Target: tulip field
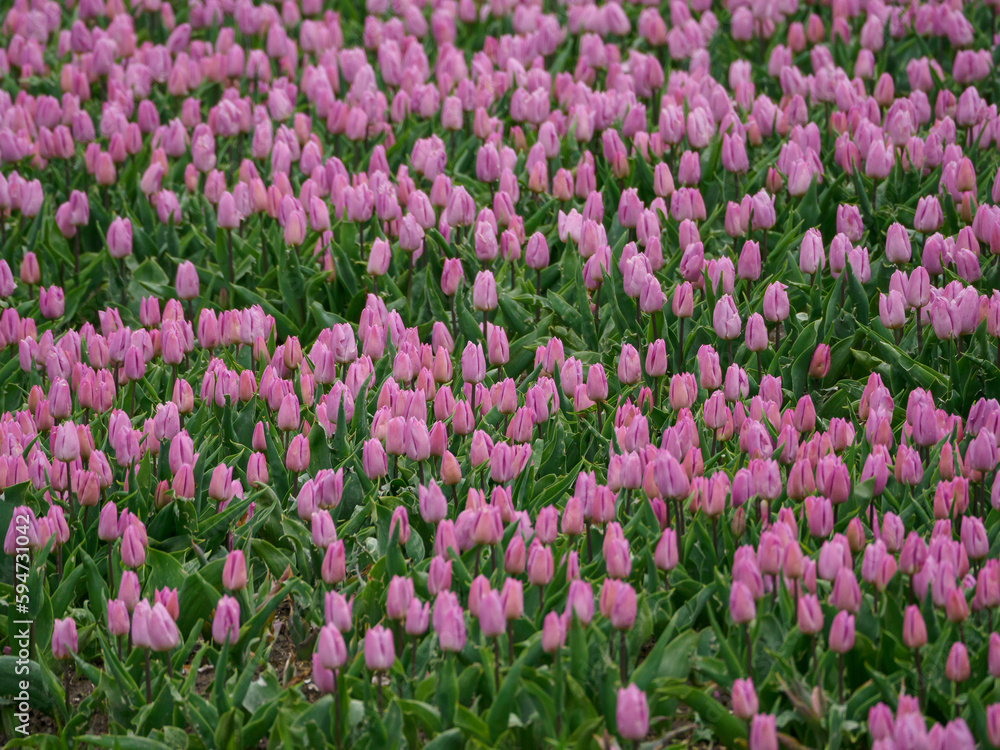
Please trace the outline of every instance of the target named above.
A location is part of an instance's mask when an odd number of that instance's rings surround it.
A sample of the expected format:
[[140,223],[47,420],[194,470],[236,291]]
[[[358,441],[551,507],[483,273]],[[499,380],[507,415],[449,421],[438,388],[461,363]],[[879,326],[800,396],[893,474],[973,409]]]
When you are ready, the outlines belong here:
[[6,0],[0,4],[0,393],[0,740],[6,747],[156,750],[267,748],[502,748],[818,750],[963,750],[1000,748],[1000,2],[853,0],[366,0]]

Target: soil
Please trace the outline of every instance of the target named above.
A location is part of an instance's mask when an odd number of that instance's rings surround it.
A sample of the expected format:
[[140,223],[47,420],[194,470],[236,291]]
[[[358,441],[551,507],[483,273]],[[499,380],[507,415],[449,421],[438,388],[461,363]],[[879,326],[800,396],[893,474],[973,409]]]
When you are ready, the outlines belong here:
[[[69,687],[69,702],[71,714],[78,710],[83,701],[93,692],[94,686],[85,678],[74,671]],[[32,712],[29,728],[32,734],[58,734],[59,728],[55,719],[38,712]],[[106,714],[102,712],[95,712],[86,731],[91,734],[107,734],[108,722]],[[99,668],[104,666],[99,662],[94,664]],[[4,742],[9,738],[3,738]]]

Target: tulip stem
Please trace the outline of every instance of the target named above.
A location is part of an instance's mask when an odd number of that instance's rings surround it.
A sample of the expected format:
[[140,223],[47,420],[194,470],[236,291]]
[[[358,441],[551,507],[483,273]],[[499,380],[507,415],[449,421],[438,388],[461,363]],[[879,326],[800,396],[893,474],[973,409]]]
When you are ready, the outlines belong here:
[[924,684],[922,672],[922,665],[919,647],[914,650],[915,662],[915,666],[917,674],[917,684],[919,704],[922,709],[925,703],[925,697]]
[[109,598],[114,598],[114,587],[113,564],[113,541],[108,541],[108,571],[109,593]]
[[500,654],[499,637],[494,637],[494,680],[495,694],[498,694],[499,690],[500,674]]
[[756,354],[756,359],[758,379],[758,387],[759,389],[762,379],[762,373],[761,358],[759,350]]
[[588,565],[592,560],[592,551],[591,528],[591,524],[590,520],[586,520],[586,526],[585,531],[586,539],[587,559]]
[[[602,284],[597,286],[594,305],[594,317],[595,335],[598,341],[598,345],[600,342],[600,326],[599,321],[600,301],[602,286]],[[1000,346],[998,346],[998,361],[1000,361]]]
[[63,683],[64,691],[65,707],[68,717],[70,710],[70,688],[72,664],[71,662],[67,662],[63,675]]
[[174,671],[169,650],[165,654],[165,659],[169,678],[172,680],[174,676]]
[[744,623],[744,632],[746,649],[747,673],[748,678],[752,678],[752,644],[749,631],[749,623]]
[[339,748],[341,744],[341,712],[339,688],[339,669],[334,671],[333,701],[334,705],[334,739],[336,747]]
[[537,300],[537,298],[541,296],[541,268],[536,269],[536,281],[535,292],[536,296],[535,315],[536,324],[540,319],[540,306]]
[[512,666],[514,662],[513,622],[509,619],[506,624],[508,648],[508,663]]
[[716,556],[718,556],[718,542],[717,521],[717,517],[712,517],[711,522],[712,526],[713,544],[713,551]]
[[412,316],[412,294],[413,276],[416,270],[415,263],[410,255],[404,253],[409,260],[408,266],[409,264],[407,283],[407,308]]
[[556,705],[555,717],[557,737],[561,737],[562,689],[560,649],[557,647],[553,655],[555,677]]
[[798,579],[793,579],[791,583],[792,584],[793,604],[793,612],[797,617],[799,597],[799,584]]
[[383,713],[383,689],[381,677],[381,673],[376,673],[377,687],[377,702],[378,710],[380,717]]
[[119,259],[119,268],[122,286],[121,289],[121,303],[124,307],[126,303],[126,274],[124,256]]
[[268,270],[268,253],[267,248],[265,226],[264,227],[265,219],[265,214],[261,213],[260,227],[261,239],[261,254],[262,266],[261,275],[265,275]]
[[79,231],[74,235],[74,270],[76,275],[80,274],[79,273],[79,266],[80,244]]
[[145,668],[146,690],[146,695],[147,703],[152,703],[152,695],[150,669],[150,651],[148,647],[145,650]]
[[[227,242],[229,282],[230,289],[235,282],[234,271],[233,246],[232,245],[232,229],[227,227]],[[229,304],[232,304],[231,299]]]
[[620,659],[620,673],[622,686],[627,684],[627,650],[626,635],[623,629],[620,633],[619,653]]
[[473,425],[473,432],[478,426],[478,418],[476,414],[477,398],[478,395],[475,383],[471,383],[472,399]]
[[838,655],[838,699],[840,703],[844,703],[843,677],[844,669],[844,657],[842,653]]

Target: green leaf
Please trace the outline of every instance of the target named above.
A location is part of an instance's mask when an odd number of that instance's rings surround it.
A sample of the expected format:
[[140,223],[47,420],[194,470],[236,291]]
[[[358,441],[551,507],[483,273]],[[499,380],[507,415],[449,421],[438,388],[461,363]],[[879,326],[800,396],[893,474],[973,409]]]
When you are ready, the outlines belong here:
[[463,705],[458,705],[455,717],[455,723],[464,733],[481,742],[485,745],[492,745],[490,731],[486,723],[477,715]]
[[247,623],[240,628],[240,643],[247,643],[259,637],[264,627],[277,608],[286,597],[295,592],[305,595],[308,587],[300,580],[293,580],[286,583],[278,592],[264,603]]
[[230,705],[229,696],[225,688],[226,679],[228,674],[228,660],[230,648],[228,639],[222,645],[216,665],[211,698],[217,710],[220,714],[224,713],[229,710]]
[[853,270],[853,266],[848,261],[843,272],[846,276],[847,280],[847,288],[850,296],[855,308],[858,322],[864,325],[868,325],[870,321],[870,314],[869,299],[859,280],[855,275]]
[[512,706],[520,683],[523,666],[520,662],[516,662],[505,677],[494,702],[490,709],[487,719],[491,744],[495,744],[503,732],[507,729]]
[[206,582],[199,572],[195,572],[186,578],[180,588],[177,600],[185,602],[178,618],[178,627],[183,634],[188,634],[199,620],[208,622],[220,594]]
[[33,660],[19,663],[18,642],[15,638],[11,644],[15,654],[7,656],[0,656],[0,697],[9,701],[15,706],[22,700],[22,683],[27,682],[26,694],[32,711],[39,711],[47,715],[65,717],[62,700],[62,690],[53,674],[44,666]]
[[422,701],[397,698],[395,700],[404,714],[412,716],[428,734],[435,734],[440,730],[441,722],[441,717],[438,709]]
[[118,750],[173,750],[169,745],[151,738],[132,735],[88,735],[77,738],[82,742],[91,745]]
[[[652,674],[652,679],[667,678],[686,679],[693,665],[698,643],[698,633],[693,630],[687,630],[676,637],[664,648],[659,656],[658,663],[650,660],[648,656],[640,666],[645,668],[648,663],[657,670]],[[639,676],[647,685],[649,681],[648,673]],[[634,673],[632,681],[639,684]]]
[[453,722],[458,700],[458,684],[453,656],[447,655],[444,661],[444,665],[438,673],[438,682],[435,700],[443,726],[450,726]]
[[822,321],[814,321],[805,327],[799,334],[791,350],[792,361],[791,374],[791,389],[796,394],[802,394],[807,383],[809,366],[814,352],[820,327]]
[[868,338],[879,348],[885,360],[891,364],[894,371],[902,370],[908,380],[923,388],[929,389],[933,386],[939,386],[946,391],[950,389],[950,375],[937,369],[932,368],[915,361],[904,351],[893,343],[885,340],[869,327],[860,325],[860,330],[867,334]]
[[656,689],[657,694],[678,699],[694,711],[711,731],[714,739],[726,747],[735,749],[739,740],[746,741],[746,726],[708,693],[683,684],[672,683]]
[[[714,583],[704,587],[694,598],[688,600],[673,616],[661,634],[652,650],[633,672],[630,680],[645,691],[658,674],[669,645],[673,647],[674,635],[678,630],[684,630],[690,627],[708,601],[715,593],[717,587]],[[678,654],[684,653],[678,649]]]
[[453,728],[439,735],[424,746],[424,750],[460,750],[464,745],[464,738],[461,729]]
[[[331,468],[331,454],[325,429],[316,421],[311,427],[308,437],[310,452],[310,460],[309,471],[311,475],[315,475],[319,470]],[[338,410],[336,434],[334,440],[334,451],[339,459],[343,459],[348,453],[343,399],[341,399]],[[359,409],[364,410],[361,405]]]

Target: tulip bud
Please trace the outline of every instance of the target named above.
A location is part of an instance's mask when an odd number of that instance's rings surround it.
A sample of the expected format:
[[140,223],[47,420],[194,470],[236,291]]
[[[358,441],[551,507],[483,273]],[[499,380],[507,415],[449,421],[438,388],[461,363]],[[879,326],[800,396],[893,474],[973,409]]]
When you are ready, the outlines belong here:
[[364,643],[364,652],[366,667],[373,671],[390,671],[395,660],[395,650],[392,632],[379,624],[366,631]]
[[828,345],[820,343],[815,350],[809,366],[809,376],[819,379],[825,378],[830,369],[830,349]]
[[842,654],[848,652],[853,648],[855,640],[855,617],[846,610],[841,610],[834,618],[831,628],[829,638],[829,646],[832,651]]
[[624,739],[638,741],[646,738],[649,730],[649,707],[645,693],[633,683],[627,687],[619,689],[616,710],[616,722],[620,736]]
[[246,563],[243,552],[237,549],[230,552],[226,559],[223,570],[222,580],[224,588],[230,591],[236,591],[241,590],[247,585],[247,570]]
[[963,682],[969,679],[971,673],[971,669],[967,650],[965,645],[961,641],[953,643],[948,655],[945,666],[945,674],[948,679],[953,682]]
[[547,653],[556,653],[565,642],[566,633],[559,615],[554,611],[547,614],[543,622],[542,637],[542,648]]
[[731,615],[735,623],[740,624],[745,624],[751,622],[754,618],[756,614],[755,603],[750,589],[742,581],[734,581],[730,591],[729,606]]
[[239,639],[240,617],[240,609],[239,602],[231,596],[224,595],[218,601],[212,627],[213,639],[216,643],[226,643],[235,644]]
[[127,606],[124,600],[120,599],[110,599],[107,606],[108,628],[110,634],[117,637],[128,634],[130,627],[129,614]]
[[750,731],[750,736],[748,746],[750,750],[778,750],[778,742],[776,726],[776,717],[772,714],[757,714],[753,716]]
[[731,691],[731,697],[734,715],[741,720],[748,721],[757,713],[759,704],[753,683],[751,678],[744,679],[736,679],[733,684]]
[[57,659],[68,659],[77,652],[78,648],[77,630],[75,621],[70,616],[65,619],[54,619],[51,645],[53,657]]

